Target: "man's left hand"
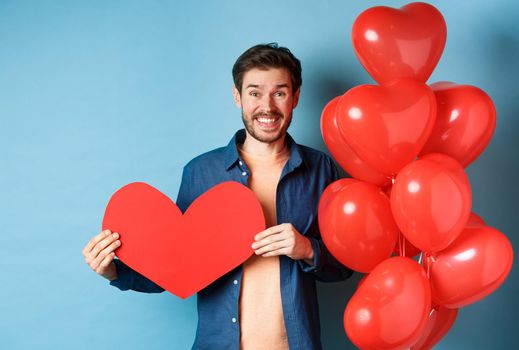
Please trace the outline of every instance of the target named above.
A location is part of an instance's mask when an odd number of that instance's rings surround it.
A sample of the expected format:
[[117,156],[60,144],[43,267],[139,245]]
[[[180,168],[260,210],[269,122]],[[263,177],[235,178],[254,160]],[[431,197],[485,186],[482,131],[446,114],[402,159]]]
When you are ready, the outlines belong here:
[[255,237],[256,243],[255,241],[252,245],[256,255],[260,255],[266,257],[285,255],[295,260],[304,260],[312,266],[313,262],[314,253],[309,239],[305,237],[297,231],[293,225],[289,223],[285,223],[279,225],[273,226],[259,233]]

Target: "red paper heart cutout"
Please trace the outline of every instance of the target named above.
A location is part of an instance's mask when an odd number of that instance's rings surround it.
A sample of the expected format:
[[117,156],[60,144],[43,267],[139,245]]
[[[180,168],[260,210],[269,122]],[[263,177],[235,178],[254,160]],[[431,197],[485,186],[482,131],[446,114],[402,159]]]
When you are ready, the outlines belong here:
[[435,120],[436,106],[434,94],[428,86],[415,80],[409,79],[402,79],[383,86],[369,85],[363,85],[352,88],[339,98],[336,108],[337,121],[341,134],[356,154],[372,168],[388,176],[394,176],[400,169],[413,160],[418,154],[430,135]]
[[254,235],[266,228],[261,206],[251,190],[236,182],[224,182],[210,189],[195,200],[183,215],[175,203],[157,189],[144,183],[137,182],[125,186],[113,194],[107,206],[103,221],[103,229],[109,229],[120,234],[121,246],[116,251],[117,256],[126,264],[170,292],[184,299],[201,290],[223,275],[244,262],[253,252],[251,245],[254,241]]
[[435,124],[428,140],[422,149],[421,154],[437,152],[446,154],[456,159],[465,167],[476,159],[489,143],[495,129],[496,121],[496,111],[492,101],[486,93],[477,87],[446,82],[440,82],[430,85],[435,94],[437,103],[437,112]]
[[360,14],[354,22],[352,30],[352,40],[355,51],[361,63],[373,78],[379,83],[383,83],[402,78],[412,78],[417,79],[425,83],[432,73],[440,58],[446,43],[446,23],[440,12],[434,6],[424,3],[411,3],[398,9],[382,6],[373,7]]

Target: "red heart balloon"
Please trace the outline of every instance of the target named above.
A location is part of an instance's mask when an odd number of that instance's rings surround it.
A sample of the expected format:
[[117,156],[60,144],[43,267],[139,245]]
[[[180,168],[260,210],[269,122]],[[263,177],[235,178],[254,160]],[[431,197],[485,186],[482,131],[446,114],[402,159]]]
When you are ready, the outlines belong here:
[[460,308],[481,300],[499,287],[509,274],[513,261],[513,249],[507,237],[496,229],[486,226],[467,226],[456,240],[448,247],[430,257],[430,277],[434,303],[450,308]]
[[348,174],[357,179],[372,183],[379,186],[382,186],[390,181],[388,177],[373,169],[359,158],[343,138],[339,131],[336,115],[336,106],[340,97],[334,97],[325,107],[322,112],[321,121],[321,131],[326,145],[333,157]]
[[109,229],[120,234],[121,245],[115,253],[127,265],[172,293],[182,298],[186,298],[201,290],[220,277],[245,261],[253,252],[251,245],[256,234],[266,228],[261,206],[251,190],[236,182],[225,182],[212,188],[195,200],[183,215],[174,202],[158,190],[144,183],[132,183],[123,187],[112,196],[107,206],[103,221],[103,229]]
[[429,315],[429,319],[426,327],[419,341],[411,347],[411,350],[430,350],[449,332],[457,317],[458,309],[451,309],[440,307],[432,309]]
[[472,202],[472,198],[468,178],[460,164],[454,159],[448,156],[440,154],[431,154],[407,165],[397,176],[391,192],[391,207],[394,219],[401,231],[414,246],[425,252],[442,250],[451,244],[462,231],[469,217]]
[[324,242],[334,257],[343,264],[356,271],[363,272],[369,272],[381,262],[389,257],[395,245],[399,232],[392,216],[388,197],[375,185],[352,179],[340,179],[327,187],[321,198],[318,211],[320,231]]
[[353,47],[361,63],[373,78],[380,83],[386,83],[395,79],[406,78],[412,78],[417,79],[425,83],[432,73],[440,58],[445,46],[447,30],[445,20],[439,11],[431,5],[424,3],[411,3],[399,9],[381,6],[373,7],[365,11],[358,16],[353,25],[352,32]]
[[474,161],[489,143],[495,129],[496,121],[496,112],[492,100],[485,92],[476,87],[468,85],[460,85],[448,82],[441,82],[430,85],[436,95],[437,106],[437,112],[435,124],[432,132],[427,142],[422,149],[421,154],[437,152],[446,154],[456,159],[465,167]]
[[329,206],[331,202],[335,197],[338,193],[347,187],[354,184],[358,182],[358,180],[350,178],[342,178],[329,184],[326,188],[321,195],[319,203],[319,207],[325,207]]
[[463,168],[459,162],[453,158],[445,154],[439,153],[431,153],[422,156],[418,159],[424,160],[428,160],[434,162],[442,167],[446,170],[450,171],[450,173],[458,178],[459,182],[465,184],[466,188],[470,188],[470,183],[468,177]]
[[379,264],[364,280],[348,303],[344,315],[344,324],[347,335],[356,346],[362,349],[403,349],[408,348],[418,341],[426,326],[431,305],[431,293],[429,281],[422,267],[412,259],[404,257],[394,257],[386,260]]
[[393,176],[416,157],[428,138],[433,127],[436,110],[436,104],[434,94],[428,86],[415,80],[402,79],[383,86],[363,85],[351,89],[341,96],[336,106],[337,122],[341,134],[357,155],[372,168],[388,176]]
[[468,222],[467,222],[466,226],[486,226],[486,224],[484,220],[477,214],[473,212],[471,212],[469,218]]

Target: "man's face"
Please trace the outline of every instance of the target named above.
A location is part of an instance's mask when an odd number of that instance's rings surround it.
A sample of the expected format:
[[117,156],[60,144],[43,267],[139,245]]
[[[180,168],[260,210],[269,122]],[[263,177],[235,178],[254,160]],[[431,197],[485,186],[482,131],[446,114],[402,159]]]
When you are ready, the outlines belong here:
[[297,106],[299,95],[299,90],[294,93],[292,91],[292,85],[289,71],[284,68],[271,68],[267,70],[253,69],[248,71],[244,74],[241,93],[234,86],[234,97],[236,104],[242,111],[242,117],[246,130],[252,137],[261,142],[272,143],[278,140],[285,135],[292,118],[292,110]]

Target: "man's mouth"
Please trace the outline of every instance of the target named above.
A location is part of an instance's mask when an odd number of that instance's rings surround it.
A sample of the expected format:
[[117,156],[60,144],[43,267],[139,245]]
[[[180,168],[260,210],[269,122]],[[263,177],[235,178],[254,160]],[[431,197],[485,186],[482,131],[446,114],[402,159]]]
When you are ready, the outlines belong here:
[[261,129],[267,131],[269,130],[273,130],[277,128],[279,124],[280,118],[273,118],[259,117],[261,118],[256,118],[257,124]]
[[269,118],[261,117],[256,119],[261,123],[267,124],[271,124],[275,122],[276,120],[276,118]]
[[262,115],[263,116],[259,116],[255,117],[255,119],[260,128],[265,129],[273,129],[277,127],[281,119],[281,115],[270,115],[266,116]]

